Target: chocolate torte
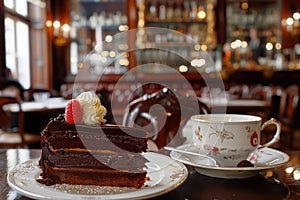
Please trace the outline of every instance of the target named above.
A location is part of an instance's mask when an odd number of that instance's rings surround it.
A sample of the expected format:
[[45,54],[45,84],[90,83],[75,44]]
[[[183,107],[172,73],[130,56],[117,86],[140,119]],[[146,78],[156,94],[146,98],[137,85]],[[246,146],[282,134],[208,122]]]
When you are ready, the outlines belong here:
[[[71,119],[61,115],[56,118],[51,120],[41,134],[42,138],[41,142],[42,152],[39,164],[42,170],[41,176],[37,180],[47,185],[60,184],[64,183],[69,184],[129,187],[141,188],[146,180],[146,160],[141,153],[147,150],[147,139],[145,130],[115,125],[107,125],[99,122],[99,118],[103,121],[102,117],[98,118],[98,124],[78,120],[75,116]],[[78,97],[82,111],[82,120],[86,114],[84,113],[85,107],[88,103],[83,103]],[[76,107],[74,102],[72,102],[73,113],[80,116],[80,112]],[[86,95],[94,97],[96,95],[90,93]],[[89,114],[94,109],[89,107]],[[66,107],[65,115],[69,114]],[[85,117],[89,119],[94,117]],[[93,98],[92,102],[96,101]]]

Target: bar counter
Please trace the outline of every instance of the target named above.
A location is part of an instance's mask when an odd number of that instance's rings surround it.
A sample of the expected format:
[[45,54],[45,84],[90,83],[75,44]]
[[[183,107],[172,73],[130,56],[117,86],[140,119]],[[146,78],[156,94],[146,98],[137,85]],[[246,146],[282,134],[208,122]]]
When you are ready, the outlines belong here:
[[[268,170],[254,177],[243,179],[228,179],[214,178],[202,175],[195,171],[193,167],[187,166],[189,173],[187,180],[181,185],[175,189],[165,194],[152,198],[155,199],[190,200],[197,199],[271,199],[300,199],[300,151],[290,151],[286,154],[290,155],[290,161],[285,165],[279,168],[272,170]],[[28,198],[19,194],[8,186],[7,177],[8,172],[18,164],[31,159],[39,158],[40,154],[40,149],[0,149],[0,199],[19,199],[24,200]],[[89,199],[97,199],[92,197]]]

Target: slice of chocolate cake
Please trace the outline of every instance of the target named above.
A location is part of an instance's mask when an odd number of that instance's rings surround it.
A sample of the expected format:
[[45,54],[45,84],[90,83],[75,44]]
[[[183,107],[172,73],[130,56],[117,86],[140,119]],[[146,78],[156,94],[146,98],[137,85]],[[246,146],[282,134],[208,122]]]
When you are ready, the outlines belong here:
[[[139,129],[114,125],[96,124],[86,123],[77,119],[74,115],[71,120],[67,117],[60,116],[55,119],[51,120],[45,129],[41,133],[41,138],[42,154],[39,163],[42,170],[41,176],[38,179],[39,182],[47,185],[67,183],[68,184],[93,185],[106,186],[132,187],[141,188],[146,180],[146,160],[141,153],[147,150],[147,136],[145,131]],[[80,115],[73,101],[72,110],[78,115]],[[71,114],[66,110],[65,115]],[[90,111],[94,109],[89,107]]]

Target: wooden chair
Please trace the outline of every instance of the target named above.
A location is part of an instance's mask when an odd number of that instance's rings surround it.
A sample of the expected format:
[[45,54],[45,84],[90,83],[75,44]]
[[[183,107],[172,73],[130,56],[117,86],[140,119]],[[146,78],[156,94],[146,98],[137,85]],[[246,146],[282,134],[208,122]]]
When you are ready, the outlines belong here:
[[[265,101],[271,104],[272,105],[273,90],[272,86],[266,86],[259,84],[250,87],[249,93],[247,98],[252,99]],[[267,120],[270,118],[271,108],[270,106],[270,108],[268,111],[262,110],[264,111],[259,111],[249,112],[246,114],[256,115],[261,117],[262,119]]]
[[298,117],[299,113],[299,86],[297,85],[290,85],[283,92],[280,104],[279,117],[278,117],[282,124],[282,135],[284,140],[288,140],[289,141],[285,141],[283,142],[287,142],[287,147],[293,149],[294,147],[294,131],[299,127],[298,123],[300,122]]
[[140,127],[147,130],[149,134],[150,139],[154,141],[159,149],[167,145],[174,146],[179,145],[183,143],[185,139],[182,135],[182,129],[191,116],[192,115],[201,113],[206,114],[210,112],[209,108],[202,102],[196,97],[188,96],[181,95],[171,90],[166,88],[161,89],[150,94],[145,94],[140,97],[135,99],[130,102],[126,109],[125,114],[123,120],[123,125],[127,126],[136,127]]
[[285,89],[281,86],[273,86],[272,89],[271,106],[270,112],[269,114],[269,118],[273,117],[274,118],[279,119],[280,113],[280,108],[281,103],[284,93]]
[[[31,145],[35,145],[40,144],[40,135],[37,135],[28,133],[24,133],[23,129],[24,123],[24,114],[22,110],[20,102],[17,98],[9,96],[0,96],[0,128],[1,126],[0,133],[0,148],[25,148],[30,146]],[[10,126],[13,120],[12,113],[6,111],[4,108],[6,104],[18,104],[19,110],[16,114],[17,122],[17,127],[15,127],[12,131]]]
[[4,88],[2,88],[0,92],[1,96],[9,96],[17,98],[18,101],[23,101],[23,100],[20,89],[13,85],[9,85],[11,86],[7,86]]
[[[269,102],[270,100],[270,110],[269,108],[268,112],[259,112],[261,113],[260,117],[261,116],[265,122],[267,120],[273,118],[274,118],[280,121],[280,107],[284,94],[285,89],[283,87],[279,86],[263,86],[271,88],[271,100],[267,99]],[[266,143],[266,142],[271,140],[276,130],[276,127],[274,126],[268,126],[263,130],[261,138],[262,143]],[[284,139],[287,137],[282,137],[279,143],[276,144],[272,147],[277,148],[282,148],[284,145]],[[286,136],[282,134],[280,134],[283,136]],[[253,113],[256,114],[258,113]]]

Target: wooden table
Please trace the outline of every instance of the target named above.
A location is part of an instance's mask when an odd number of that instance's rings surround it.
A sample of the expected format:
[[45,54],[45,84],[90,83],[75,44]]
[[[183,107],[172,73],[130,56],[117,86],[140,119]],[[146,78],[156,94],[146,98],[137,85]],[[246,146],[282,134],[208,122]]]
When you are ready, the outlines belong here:
[[[44,112],[59,111],[64,110],[68,101],[68,100],[65,99],[60,97],[56,97],[54,98],[50,98],[42,102],[31,101],[27,102],[22,102],[21,105],[23,112],[27,113],[32,112]],[[19,108],[18,109],[18,105],[14,104],[9,104],[4,107],[4,110],[12,112],[18,112]]]
[[[59,114],[63,114],[68,100],[65,99],[60,97],[56,97],[54,98],[50,98],[45,101],[41,102],[29,101],[31,102],[22,102],[21,104],[22,110],[24,113],[24,131],[27,132],[31,133],[38,134],[45,128],[51,118],[56,118]],[[5,110],[13,113],[18,111],[19,107],[15,104],[9,104],[4,107],[4,111]]]
[[[269,170],[262,174],[251,178],[243,179],[223,179],[208,177],[195,172],[194,167],[187,166],[189,171],[189,177],[183,184],[176,189],[163,195],[153,198],[157,200],[183,200],[206,199],[253,199],[257,200],[262,199],[270,199],[274,200],[279,199],[300,199],[300,151],[287,152],[291,157],[290,162],[284,166],[273,170]],[[0,199],[17,199],[24,200],[28,198],[19,194],[8,186],[6,177],[9,170],[10,170],[18,164],[30,159],[37,158],[40,156],[40,150],[17,149],[0,149]]]

